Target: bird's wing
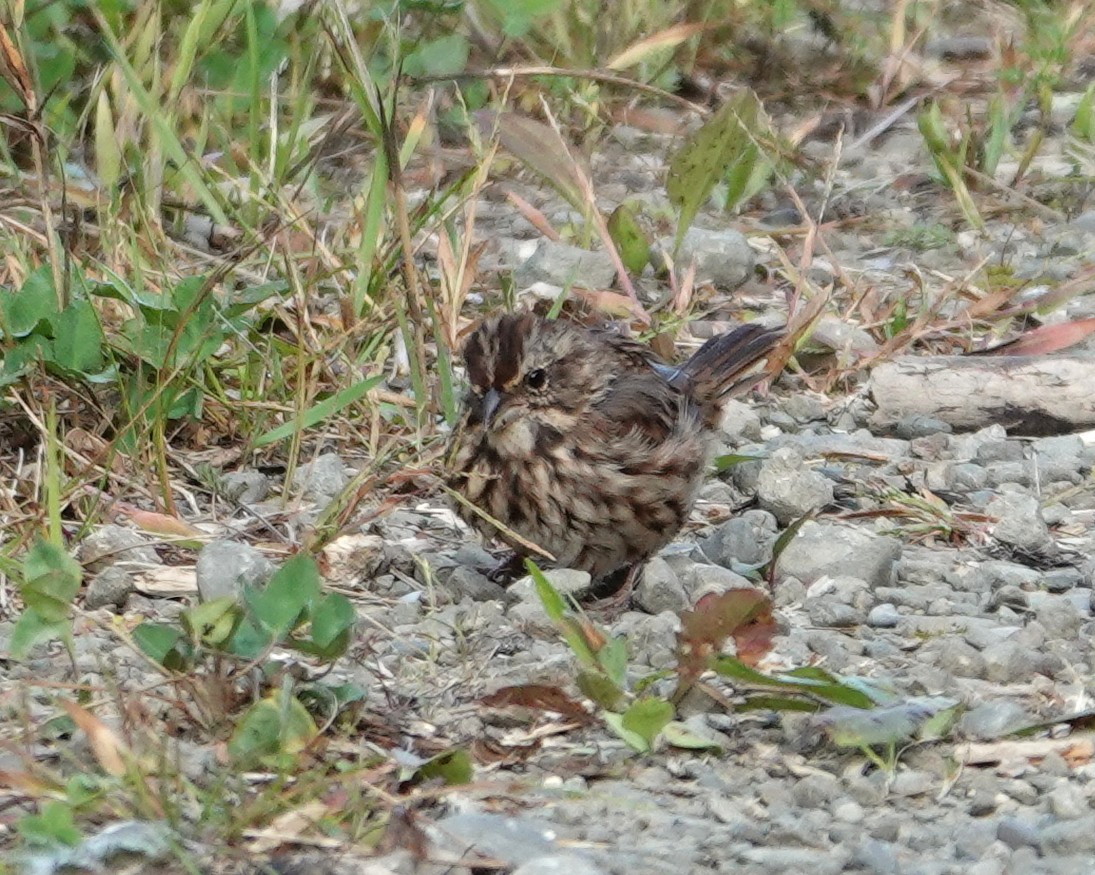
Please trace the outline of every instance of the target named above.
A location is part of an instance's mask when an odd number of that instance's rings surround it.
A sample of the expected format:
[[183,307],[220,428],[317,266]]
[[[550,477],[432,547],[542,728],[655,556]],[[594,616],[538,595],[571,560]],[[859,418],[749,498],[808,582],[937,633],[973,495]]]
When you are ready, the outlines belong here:
[[603,396],[595,400],[591,406],[598,427],[610,437],[640,439],[652,445],[656,445],[667,439],[679,426],[682,415],[682,404],[686,403],[685,397],[651,369],[624,373],[610,384]]

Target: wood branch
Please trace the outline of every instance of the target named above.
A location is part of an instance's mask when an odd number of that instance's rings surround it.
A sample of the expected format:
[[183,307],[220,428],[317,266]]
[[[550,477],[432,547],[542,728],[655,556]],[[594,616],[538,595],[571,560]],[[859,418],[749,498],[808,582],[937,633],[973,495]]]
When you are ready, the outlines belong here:
[[938,419],[960,430],[973,430],[997,423],[1017,434],[1040,436],[1068,433],[1095,425],[1095,355],[1073,355],[1069,356],[905,357],[878,365],[871,374],[870,391],[877,407],[870,424],[886,430],[908,416],[921,415]]

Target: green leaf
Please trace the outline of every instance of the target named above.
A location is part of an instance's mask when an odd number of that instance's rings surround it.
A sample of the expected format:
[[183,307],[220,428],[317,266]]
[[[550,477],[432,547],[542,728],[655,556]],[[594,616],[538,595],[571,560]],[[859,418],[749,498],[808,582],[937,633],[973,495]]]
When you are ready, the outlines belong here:
[[792,541],[804,524],[814,518],[814,512],[810,512],[792,522],[778,537],[773,545],[771,557],[767,564],[765,576],[770,582],[774,582],[778,561],[781,555]]
[[63,549],[49,542],[37,541],[23,560],[23,580],[19,588],[23,601],[28,608],[38,613],[45,622],[57,622],[67,619],[70,606],[78,591],[82,580],[82,570],[79,564]]
[[860,709],[870,709],[875,705],[870,696],[841,682],[832,675],[818,668],[808,667],[798,669],[775,676],[765,675],[731,657],[721,656],[712,661],[711,667],[721,676],[741,681],[751,685],[792,691]]
[[717,473],[721,473],[739,464],[752,461],[761,461],[766,457],[743,454],[725,454],[716,457],[713,462]]
[[89,301],[81,300],[72,303],[62,312],[51,319],[54,335],[53,360],[59,367],[76,374],[93,374],[101,371],[104,365],[103,352],[105,338],[95,309]]
[[500,20],[503,33],[508,37],[521,38],[527,34],[535,20],[549,15],[562,6],[562,0],[482,0],[482,5],[491,11]]
[[597,670],[581,669],[576,678],[576,683],[580,691],[588,698],[601,707],[608,711],[616,710],[623,698],[624,691],[607,676]]
[[570,648],[580,662],[587,667],[598,666],[597,659],[583,630],[581,620],[569,615],[567,607],[562,597],[534,562],[530,559],[525,559],[525,566],[533,580],[536,591],[547,616],[557,627]]
[[151,622],[143,622],[132,631],[134,641],[143,653],[157,663],[172,670],[181,670],[186,666],[178,647],[187,643],[180,628],[166,624]]
[[468,62],[469,45],[466,37],[456,32],[428,41],[403,58],[403,72],[412,77],[425,76],[441,76],[457,74],[464,70]]
[[660,732],[674,717],[674,707],[667,701],[661,698],[650,697],[637,700],[622,714],[622,727],[629,732],[636,734],[644,740],[647,749],[652,749],[655,740]]
[[306,554],[301,552],[284,563],[261,591],[247,590],[247,602],[254,618],[278,639],[304,621],[306,611],[320,596],[321,588],[319,572],[314,560]]
[[1095,144],[1095,83],[1092,83],[1086,90],[1078,105],[1073,119],[1070,126],[1071,133],[1079,139],[1089,144]]
[[71,807],[67,804],[59,801],[47,801],[42,806],[39,814],[25,816],[16,822],[16,828],[25,841],[29,844],[37,846],[53,846],[57,845],[76,846],[82,838],[80,831],[76,828]]
[[255,309],[256,305],[274,297],[283,297],[289,288],[288,282],[282,280],[277,280],[248,287],[232,293],[228,300],[224,304],[224,314],[234,325],[237,318]]
[[1003,99],[998,94],[990,102],[988,112],[989,126],[982,147],[982,153],[979,163],[979,170],[989,176],[994,176],[999,163],[1005,152],[1012,127],[1012,122]]
[[340,391],[314,405],[296,418],[264,433],[255,439],[252,446],[261,447],[291,437],[299,430],[313,427],[334,415],[348,406],[358,401],[383,380],[383,375],[377,375]]
[[167,357],[171,347],[173,330],[162,324],[147,324],[143,318],[132,318],[123,323],[113,340],[116,347],[123,352],[158,369],[163,369],[167,363]]
[[447,786],[453,786],[467,784],[471,782],[474,776],[474,769],[468,753],[462,749],[456,748],[437,755],[428,760],[415,770],[412,781],[416,783],[439,779]]
[[947,737],[964,709],[962,703],[950,700],[950,704],[940,707],[937,711],[922,722],[917,731],[917,737],[922,740],[935,740]]
[[602,716],[607,726],[620,738],[632,748],[641,753],[647,753],[650,749],[650,745],[644,737],[626,728],[623,724],[623,714],[611,712],[605,712]]
[[525,559],[525,566],[533,581],[537,594],[548,617],[551,621],[557,624],[563,621],[567,610],[566,605],[562,597],[549,581],[532,559]]
[[273,642],[274,638],[253,619],[245,615],[241,618],[224,647],[226,651],[244,659],[253,660],[262,654]]
[[349,643],[351,630],[357,616],[347,597],[333,592],[320,599],[313,612],[311,626],[311,640],[316,647],[316,655],[332,660],[342,655]]
[[47,619],[33,609],[26,609],[18,618],[13,628],[9,645],[11,658],[19,660],[23,658],[38,644],[70,635],[71,631],[67,620],[54,621]]
[[974,202],[965,181],[966,158],[965,151],[968,145],[968,137],[963,139],[963,143],[959,147],[952,146],[948,132],[938,103],[932,102],[929,107],[918,115],[917,121],[919,130],[938,171],[952,190],[959,207],[967,221],[974,227],[978,229],[982,228],[984,223]]
[[661,733],[667,744],[679,749],[708,750],[720,751],[722,746],[713,739],[705,738],[695,733],[683,722],[674,720],[667,723],[663,728]]
[[241,618],[241,611],[236,598],[232,596],[226,596],[198,604],[180,614],[180,621],[193,640],[212,647],[219,647],[229,640]]
[[642,273],[650,258],[651,252],[650,245],[640,226],[632,210],[626,204],[620,204],[613,212],[607,222],[608,231],[624,265],[630,274],[637,275]]
[[210,310],[212,305],[212,298],[207,278],[203,275],[195,275],[181,279],[171,290],[171,299],[174,305],[171,309],[180,313],[195,313],[201,309]]
[[116,135],[107,90],[102,87],[97,99],[94,123],[94,135],[96,170],[103,190],[109,191],[115,187],[120,177],[122,160],[118,137]]
[[58,311],[58,302],[49,265],[43,265],[29,275],[19,290],[13,292],[0,294],[0,315],[3,321],[1,326],[9,338],[20,338],[29,335],[42,323],[46,322]]
[[820,709],[821,705],[815,701],[799,697],[764,694],[749,694],[734,709],[740,711],[769,710],[779,712],[814,712]]
[[625,684],[628,658],[626,640],[621,636],[617,636],[608,640],[604,646],[597,652],[596,657],[598,663],[610,680],[620,688]]
[[716,183],[730,174],[731,186],[739,197],[746,192],[759,156],[755,142],[758,137],[769,138],[771,133],[758,98],[751,90],[743,89],[731,98],[696,131],[690,135],[670,159],[666,189],[670,202],[678,209],[678,222],[674,245],[676,250],[699,210],[709,197]]
[[244,715],[228,743],[228,753],[237,766],[245,768],[262,763],[284,764],[284,759],[296,754],[316,737],[318,730],[311,716],[300,701],[283,687],[252,706]]
[[882,707],[869,710],[845,706],[834,706],[813,718],[833,743],[843,747],[861,747],[886,744],[894,744],[911,738],[931,714],[923,706],[908,702],[897,705]]

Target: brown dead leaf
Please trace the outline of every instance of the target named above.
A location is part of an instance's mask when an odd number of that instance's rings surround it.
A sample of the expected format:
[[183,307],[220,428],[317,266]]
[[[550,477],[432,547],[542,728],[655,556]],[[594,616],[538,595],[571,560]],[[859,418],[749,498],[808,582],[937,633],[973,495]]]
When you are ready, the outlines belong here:
[[60,705],[81,731],[87,736],[91,750],[101,768],[108,774],[118,777],[126,773],[125,758],[131,757],[127,746],[116,733],[89,711],[74,703],[66,700],[61,700]]
[[706,29],[707,24],[694,22],[677,24],[651,35],[640,39],[608,61],[607,68],[611,70],[624,70],[639,63],[652,54],[679,45]]
[[494,708],[519,707],[555,713],[585,723],[590,722],[591,718],[587,710],[556,686],[545,684],[521,684],[505,687],[483,697],[479,700],[481,704]]
[[247,832],[250,839],[244,846],[249,853],[266,853],[276,849],[284,844],[297,842],[305,835],[315,830],[318,822],[327,812],[327,805],[318,800],[314,800],[297,808],[283,813],[274,818],[266,828]]
[[0,74],[9,84],[19,97],[29,112],[33,114],[36,104],[33,88],[32,80],[21,55],[4,25],[0,22]]
[[120,502],[115,505],[115,510],[118,516],[127,518],[143,531],[147,533],[169,538],[180,538],[203,541],[209,538],[208,534],[196,528],[172,515],[143,510],[127,504]]
[[572,159],[570,150],[555,128],[533,119],[513,113],[498,114],[487,111],[480,111],[475,115],[484,136],[489,136],[496,125],[500,144],[508,151],[546,179],[574,208],[583,209],[585,200],[582,193],[581,172]]
[[[73,452],[95,464],[101,464],[108,454],[110,447],[109,443],[99,436],[80,427],[74,427],[65,432],[63,439],[64,445]],[[126,470],[125,459],[116,453],[111,461],[111,471],[116,474],[124,474]]]
[[603,290],[591,290],[575,287],[571,287],[571,296],[579,299],[589,307],[614,318],[629,318],[635,315],[633,301],[626,295],[615,292]]
[[971,353],[968,355],[995,356],[1037,356],[1046,355],[1076,345],[1095,333],[1095,317],[1070,322],[1047,325],[1028,331],[1016,338],[988,349]]
[[57,791],[57,786],[45,782],[28,772],[4,770],[0,770],[0,786],[33,798],[37,798]]
[[506,199],[513,205],[530,224],[546,238],[557,243],[561,238],[558,232],[553,228],[543,212],[531,204],[515,192],[511,190],[506,190]]
[[613,112],[613,117],[617,123],[652,133],[667,135],[678,135],[684,130],[686,118],[679,112],[667,109],[638,106],[621,107]]

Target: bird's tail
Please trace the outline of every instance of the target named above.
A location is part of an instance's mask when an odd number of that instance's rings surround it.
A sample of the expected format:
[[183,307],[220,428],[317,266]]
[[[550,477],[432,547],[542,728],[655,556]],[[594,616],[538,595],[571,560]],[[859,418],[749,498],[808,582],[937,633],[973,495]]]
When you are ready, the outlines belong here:
[[735,393],[747,390],[761,380],[772,364],[772,354],[781,340],[786,336],[782,329],[768,329],[755,324],[746,324],[731,331],[709,339],[678,369],[670,380],[692,395],[704,410],[705,419],[712,421],[717,418],[723,400]]

